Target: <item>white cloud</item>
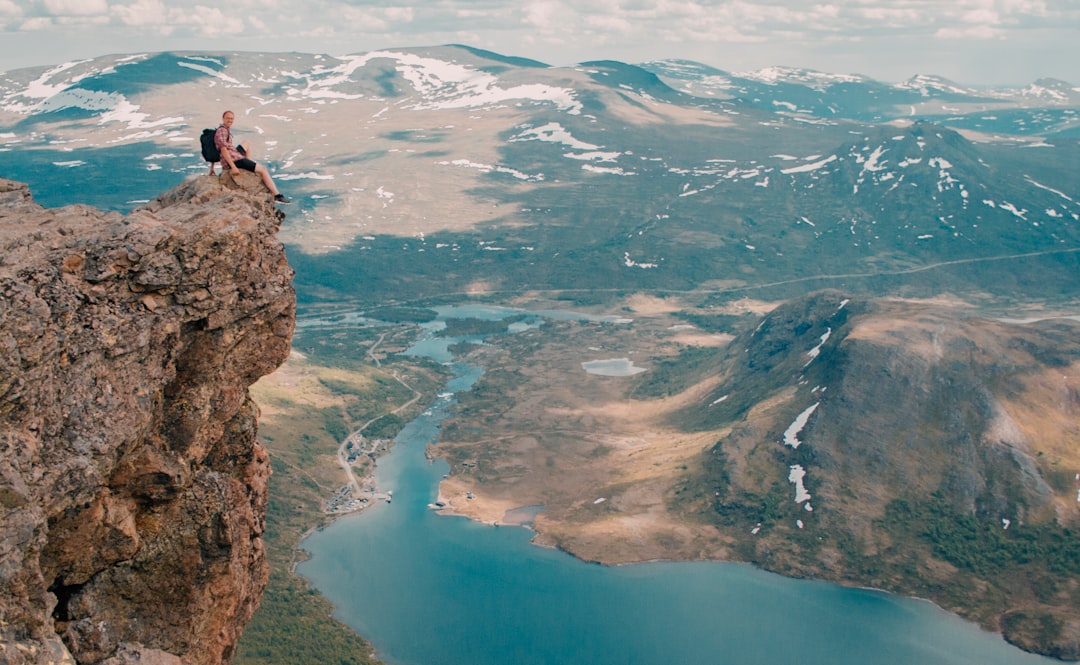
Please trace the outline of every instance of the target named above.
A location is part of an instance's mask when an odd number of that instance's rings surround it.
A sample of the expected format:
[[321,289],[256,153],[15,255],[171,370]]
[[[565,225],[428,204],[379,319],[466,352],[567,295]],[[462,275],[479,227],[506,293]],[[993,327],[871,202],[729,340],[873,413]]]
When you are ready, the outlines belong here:
[[415,17],[415,10],[411,7],[358,7],[346,6],[337,10],[342,20],[335,28],[331,27],[331,33],[339,30],[357,32],[363,34],[403,29],[401,24],[409,24]]
[[552,32],[562,30],[568,33],[565,27],[575,23],[576,13],[573,8],[557,0],[533,0],[525,3],[522,9],[522,22],[542,32]]
[[244,20],[231,14],[226,15],[220,8],[201,5],[186,7],[168,6],[161,0],[138,0],[128,5],[113,5],[111,12],[112,16],[123,25],[138,27],[155,27],[157,33],[167,36],[176,33],[178,28],[185,28],[204,37],[212,38],[240,34],[244,32]]
[[591,28],[611,33],[622,34],[630,34],[634,33],[635,23],[625,17],[602,15],[589,16],[586,20],[586,24]]
[[204,35],[208,37],[217,37],[241,34],[244,30],[243,19],[231,15],[226,15],[220,8],[197,5],[195,7],[179,16],[177,12],[170,11],[170,18],[180,24],[194,26]]
[[128,5],[114,5],[111,9],[112,15],[126,25],[137,26],[144,26],[149,25],[164,26],[167,20],[168,12],[162,0],[137,0],[133,3]]
[[223,48],[274,51],[293,50],[336,54],[457,42],[560,65],[595,59],[614,59],[632,62],[682,56],[736,72],[778,65],[803,66],[842,73],[856,72],[898,81],[917,72],[932,72],[975,84],[968,71],[998,77],[1022,70],[1069,79],[1079,58],[1080,0],[723,0],[361,0],[234,0],[219,6],[215,0],[0,0],[0,28],[6,30],[0,69],[17,60],[25,66],[28,52],[39,54],[41,64],[117,51]]
[[102,15],[108,13],[108,5],[106,0],[44,0],[43,5],[46,13],[56,16],[85,16]]
[[996,0],[993,4],[999,7],[1007,13],[1014,13],[1044,15],[1048,13],[1047,4],[1042,0]]
[[876,22],[882,22],[891,27],[896,27],[918,24],[923,18],[917,10],[910,8],[891,6],[893,7],[868,7],[857,10],[856,14],[859,18]]
[[26,20],[20,26],[20,30],[33,32],[46,30],[55,26],[51,17],[34,17]]
[[17,17],[22,15],[22,11],[21,7],[11,0],[0,0],[0,17]]
[[822,16],[831,17],[837,17],[840,13],[840,9],[835,5],[831,4],[821,5],[823,4],[813,5],[814,10]]
[[974,9],[966,12],[960,17],[963,22],[983,25],[990,24],[997,24],[1001,22],[1001,18],[998,12],[992,9],[984,8],[980,9]]
[[415,16],[415,10],[411,7],[390,7],[382,9],[383,13],[387,20],[398,22],[411,22]]
[[90,15],[64,16],[57,16],[53,19],[56,24],[64,26],[77,26],[84,27],[88,25],[100,26],[108,24],[110,20],[108,15],[102,14],[94,14]]
[[947,27],[941,28],[934,33],[935,37],[944,40],[964,39],[983,40],[997,39],[1002,37],[1004,33],[990,25],[974,25],[968,26]]

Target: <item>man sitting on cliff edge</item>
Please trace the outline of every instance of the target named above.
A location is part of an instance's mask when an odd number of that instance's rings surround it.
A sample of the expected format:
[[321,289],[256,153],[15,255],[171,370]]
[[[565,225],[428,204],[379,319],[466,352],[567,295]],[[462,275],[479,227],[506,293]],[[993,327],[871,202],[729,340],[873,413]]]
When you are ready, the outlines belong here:
[[242,151],[233,145],[231,130],[235,117],[232,111],[228,110],[223,113],[222,123],[215,132],[214,142],[220,153],[223,169],[240,168],[259,175],[267,188],[274,196],[274,202],[281,204],[288,204],[292,202],[281,194],[274,183],[265,165],[257,163],[246,156],[246,151]]

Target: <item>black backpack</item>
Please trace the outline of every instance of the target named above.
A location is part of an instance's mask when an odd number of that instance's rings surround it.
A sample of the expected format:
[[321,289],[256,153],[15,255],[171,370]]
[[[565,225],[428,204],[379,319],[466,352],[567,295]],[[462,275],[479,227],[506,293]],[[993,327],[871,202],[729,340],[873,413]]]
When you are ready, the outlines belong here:
[[215,146],[215,136],[216,130],[208,128],[204,129],[200,137],[201,149],[201,153],[206,162],[215,163],[221,160],[219,149]]

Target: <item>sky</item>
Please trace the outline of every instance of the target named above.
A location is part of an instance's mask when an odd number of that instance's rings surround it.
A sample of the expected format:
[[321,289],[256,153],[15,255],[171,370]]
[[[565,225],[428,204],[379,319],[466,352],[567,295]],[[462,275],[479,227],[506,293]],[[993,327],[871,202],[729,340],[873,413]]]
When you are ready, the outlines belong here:
[[1043,77],[1060,78],[1080,87],[1080,0],[355,0],[59,0],[0,0],[0,71],[65,62],[107,54],[178,50],[301,52],[341,55],[384,49],[457,43],[562,66],[603,58],[631,63],[674,58],[694,60],[735,73],[775,66],[802,67],[840,74],[860,74],[895,83],[919,74],[937,74],[968,85],[1021,85]]

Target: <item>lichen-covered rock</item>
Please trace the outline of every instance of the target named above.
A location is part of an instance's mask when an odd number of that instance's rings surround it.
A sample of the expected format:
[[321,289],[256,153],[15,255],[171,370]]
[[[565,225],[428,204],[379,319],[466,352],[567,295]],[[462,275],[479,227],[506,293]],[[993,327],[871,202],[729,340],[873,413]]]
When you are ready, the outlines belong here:
[[257,410],[246,388],[287,358],[295,317],[292,274],[275,234],[283,217],[266,197],[224,188],[214,177],[191,180],[125,217],[80,205],[47,210],[34,203],[26,186],[0,179],[0,660],[10,663],[109,663],[215,664],[229,661],[243,625],[255,609],[268,574],[262,540],[270,468],[267,455],[256,439]]

